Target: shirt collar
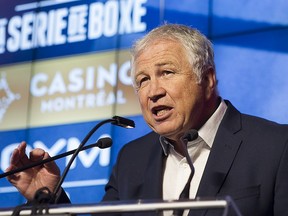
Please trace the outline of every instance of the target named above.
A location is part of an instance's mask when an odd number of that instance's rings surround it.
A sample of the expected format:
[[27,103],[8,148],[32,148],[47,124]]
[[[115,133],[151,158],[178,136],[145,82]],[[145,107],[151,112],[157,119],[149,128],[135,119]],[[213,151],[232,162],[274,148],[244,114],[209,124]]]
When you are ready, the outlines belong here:
[[[223,99],[221,99],[221,103],[220,104],[216,110],[212,115],[199,130],[198,133],[199,136],[205,141],[207,145],[211,148],[215,138],[216,134],[216,133],[221,122],[227,109],[227,105],[225,103]],[[165,155],[167,156],[169,152],[169,148],[174,146],[163,136],[159,136],[161,137],[159,139]]]
[[198,133],[201,138],[205,141],[210,148],[211,148],[215,138],[217,131],[222,120],[227,109],[227,106],[223,100],[221,98],[221,102],[220,104],[216,110],[212,115],[206,122],[199,130]]

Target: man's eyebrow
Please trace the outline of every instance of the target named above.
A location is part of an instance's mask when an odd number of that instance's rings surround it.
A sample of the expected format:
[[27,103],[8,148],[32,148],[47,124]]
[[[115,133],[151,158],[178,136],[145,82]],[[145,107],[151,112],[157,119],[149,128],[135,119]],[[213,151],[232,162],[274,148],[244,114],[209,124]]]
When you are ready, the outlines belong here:
[[160,62],[154,65],[159,66],[173,65],[173,62],[169,61],[164,61],[166,62]]
[[143,70],[142,71],[136,72],[135,75],[135,79],[139,76],[145,73]]
[[[172,61],[166,61],[164,62],[165,61],[154,64],[154,66],[159,67],[165,66],[168,65],[168,66],[171,65],[173,66],[174,65]],[[145,70],[145,69],[138,72],[135,73],[135,78],[136,78],[141,75],[144,74],[145,74]]]

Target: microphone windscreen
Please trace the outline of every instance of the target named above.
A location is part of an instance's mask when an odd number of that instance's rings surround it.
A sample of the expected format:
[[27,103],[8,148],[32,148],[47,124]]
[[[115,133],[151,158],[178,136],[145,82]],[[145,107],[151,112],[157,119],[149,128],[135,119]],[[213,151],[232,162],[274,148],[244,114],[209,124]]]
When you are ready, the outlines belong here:
[[97,146],[102,149],[104,149],[112,146],[112,139],[109,137],[103,137],[105,138],[100,138],[97,142]]
[[185,134],[183,138],[187,140],[188,141],[192,141],[198,138],[198,134],[197,130],[191,129],[193,130],[191,130],[187,133]]

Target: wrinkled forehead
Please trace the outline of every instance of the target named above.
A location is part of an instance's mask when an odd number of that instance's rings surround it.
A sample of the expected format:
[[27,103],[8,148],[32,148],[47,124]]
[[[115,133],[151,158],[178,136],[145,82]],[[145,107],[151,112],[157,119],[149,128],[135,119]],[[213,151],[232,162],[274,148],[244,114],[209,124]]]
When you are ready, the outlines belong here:
[[146,38],[143,39],[139,41],[134,45],[131,53],[134,58],[135,59],[145,51],[145,50],[150,48],[151,47],[156,45],[157,44],[162,43],[164,44],[170,42],[179,43],[181,46],[182,44],[179,39],[172,37],[164,37],[166,36],[161,37],[157,36],[158,37],[151,37],[146,39]]
[[[151,38],[148,40],[141,42],[135,47],[134,48],[131,53],[131,74],[132,76],[135,75],[137,64],[136,66],[137,59],[145,53],[146,55],[146,52],[151,52],[151,50],[153,50],[153,52],[157,52],[159,50],[158,48],[168,46],[168,43],[170,47],[172,42],[173,43],[176,44],[172,47],[180,47],[185,53],[188,56],[189,53],[186,48],[181,42],[181,41],[176,38],[162,38],[156,37],[158,38]],[[160,45],[159,44],[164,46],[157,46],[157,48],[158,49],[153,49],[156,45]]]
[[[131,54],[131,63],[134,64],[136,64],[135,63],[139,57],[140,56],[144,53],[150,51],[157,45],[161,44],[163,45],[162,47],[168,46],[168,44],[174,43],[176,47],[178,43],[178,46],[182,47],[185,52],[188,51],[184,48],[186,47],[177,39],[165,38],[151,38],[150,40],[144,41],[136,46],[132,51]],[[153,50],[156,51],[157,53],[157,50]],[[159,45],[158,47],[160,47]]]

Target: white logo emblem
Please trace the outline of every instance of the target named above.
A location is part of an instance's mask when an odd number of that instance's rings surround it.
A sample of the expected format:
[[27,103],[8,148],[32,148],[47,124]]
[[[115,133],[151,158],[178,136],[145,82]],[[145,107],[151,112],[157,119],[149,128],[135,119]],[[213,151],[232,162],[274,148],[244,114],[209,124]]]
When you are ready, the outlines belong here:
[[22,95],[13,93],[9,87],[9,85],[6,78],[6,74],[5,73],[1,73],[0,84],[0,122],[1,122],[4,116],[4,115],[9,107],[13,101],[18,100],[19,100],[21,96]]

